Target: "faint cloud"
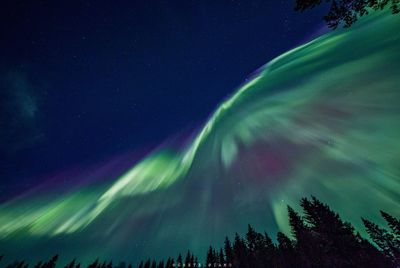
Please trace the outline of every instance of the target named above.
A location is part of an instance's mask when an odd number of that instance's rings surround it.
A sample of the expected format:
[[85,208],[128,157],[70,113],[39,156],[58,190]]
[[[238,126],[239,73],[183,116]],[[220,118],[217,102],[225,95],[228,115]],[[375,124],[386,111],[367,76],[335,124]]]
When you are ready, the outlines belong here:
[[40,116],[39,111],[39,97],[35,88],[29,80],[26,75],[20,72],[11,72],[0,74],[0,151],[1,151],[7,154],[12,154],[16,153],[20,150],[31,146],[44,139],[44,136],[38,126],[38,120]]

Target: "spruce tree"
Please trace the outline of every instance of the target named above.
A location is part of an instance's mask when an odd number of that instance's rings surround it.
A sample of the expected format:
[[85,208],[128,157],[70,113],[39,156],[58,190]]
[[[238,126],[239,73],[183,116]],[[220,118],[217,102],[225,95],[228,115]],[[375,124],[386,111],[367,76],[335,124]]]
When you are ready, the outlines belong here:
[[192,263],[191,262],[191,254],[189,250],[188,249],[185,259],[185,266],[188,267],[188,264]]
[[342,24],[346,27],[350,27],[352,25],[362,16],[368,15],[370,10],[381,10],[388,6],[393,14],[397,14],[400,13],[400,0],[332,0],[320,1],[322,0],[296,0],[295,11],[301,11],[309,10],[319,5],[324,4],[329,4],[330,6],[328,13],[324,17],[326,22],[329,27],[334,29]]
[[99,261],[97,258],[93,263],[89,264],[88,268],[97,268],[99,265]]
[[63,268],[75,268],[75,265],[76,259],[74,259],[68,264]]
[[208,251],[207,254],[206,259],[206,263],[207,267],[209,265],[213,265],[216,261],[215,254],[215,250],[210,246]]
[[221,264],[225,263],[225,258],[223,253],[223,249],[221,247],[218,255],[218,263]]
[[263,243],[261,244],[260,245],[260,257],[262,262],[264,263],[268,263],[272,266],[276,265],[276,250],[277,250],[272,240],[266,232],[265,231],[263,237],[260,233],[260,236],[259,241]]
[[183,265],[182,254],[181,256],[180,252],[177,258],[177,259],[176,263],[177,261],[176,266],[180,267],[178,266],[182,267]]
[[34,267],[34,268],[38,268],[42,267],[42,265],[43,261],[39,261]]
[[304,222],[300,216],[292,207],[288,206],[287,208],[288,210],[289,222],[293,236],[295,237],[297,241],[301,241],[303,238],[305,233],[308,232],[308,228],[306,226]]
[[400,219],[397,219],[389,214],[383,211],[380,211],[381,214],[383,218],[384,218],[388,225],[391,229],[394,235],[400,237]]
[[151,262],[150,258],[145,262],[144,267],[145,268],[151,268]]
[[158,263],[157,268],[164,268],[164,261],[162,260]]
[[249,266],[248,259],[248,249],[245,242],[244,241],[239,235],[238,233],[235,233],[235,237],[233,247],[234,257],[233,266],[236,267],[247,267]]
[[249,224],[248,227],[248,231],[246,235],[247,243],[248,248],[250,252],[254,253],[256,250],[256,240],[257,234],[253,227]]
[[276,263],[277,267],[289,268],[294,267],[299,267],[300,265],[299,261],[297,257],[297,253],[294,248],[293,243],[286,235],[281,232],[277,232],[277,242],[278,240],[277,250]]
[[363,223],[366,229],[366,230],[370,237],[379,248],[381,248],[384,254],[390,261],[396,265],[400,266],[400,244],[395,235],[387,230],[378,226],[378,225],[366,219],[362,218]]
[[226,237],[224,243],[224,249],[226,261],[229,264],[233,263],[233,251],[231,243],[228,237]]
[[170,258],[172,257],[168,257],[167,261],[165,265],[165,268],[172,268],[174,263],[173,259]]
[[323,266],[337,266],[335,267],[350,266],[354,267],[360,266],[373,265],[378,268],[381,262],[378,251],[373,248],[367,241],[356,235],[354,227],[349,223],[344,221],[340,218],[339,214],[331,210],[329,206],[323,203],[313,196],[310,200],[304,197],[301,201],[301,207],[303,208],[308,229],[310,230],[310,235],[308,236],[309,244],[313,246],[308,250],[312,250],[316,258],[312,258],[313,262]]
[[190,260],[191,266],[192,264],[192,267],[195,262],[195,258],[193,254],[191,254]]

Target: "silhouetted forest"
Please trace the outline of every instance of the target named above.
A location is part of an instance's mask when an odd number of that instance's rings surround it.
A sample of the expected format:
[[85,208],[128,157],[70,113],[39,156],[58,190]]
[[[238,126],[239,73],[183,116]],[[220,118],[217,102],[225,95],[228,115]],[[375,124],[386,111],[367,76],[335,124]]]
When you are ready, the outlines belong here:
[[[277,233],[275,243],[267,233],[259,233],[250,224],[244,237],[236,233],[233,238],[226,237],[224,244],[219,247],[210,246],[205,255],[205,260],[201,260],[189,251],[185,254],[177,254],[176,259],[170,257],[165,260],[157,261],[151,258],[143,261],[134,267],[146,268],[195,267],[234,267],[247,268],[270,267],[400,267],[400,220],[385,212],[380,212],[387,225],[386,227],[380,226],[362,217],[362,220],[370,239],[363,238],[350,223],[344,221],[331,208],[314,197],[302,199],[300,203],[302,210],[301,214],[288,205],[288,219],[291,229],[291,238],[281,232]],[[132,268],[132,265],[122,262],[116,265],[111,262],[103,262],[96,260],[87,267],[90,268]],[[47,261],[41,261],[32,267],[36,268],[56,268],[58,257],[57,255]],[[26,268],[30,266],[23,261],[16,261],[5,266],[9,268]],[[80,268],[81,266],[76,260],[72,260],[65,268]]]
[[323,4],[329,4],[330,6],[328,13],[324,17],[325,21],[329,27],[334,29],[342,24],[345,28],[351,26],[357,21],[359,17],[369,14],[369,10],[382,10],[388,6],[391,10],[392,14],[400,14],[400,0],[339,0],[341,1],[333,0],[296,0],[295,6],[295,10],[301,12],[312,9],[317,6]]

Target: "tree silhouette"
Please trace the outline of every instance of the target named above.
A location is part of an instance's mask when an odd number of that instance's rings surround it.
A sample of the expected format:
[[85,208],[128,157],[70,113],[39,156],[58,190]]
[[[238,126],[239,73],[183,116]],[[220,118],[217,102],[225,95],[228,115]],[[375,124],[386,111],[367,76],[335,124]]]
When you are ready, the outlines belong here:
[[[244,239],[236,232],[232,244],[227,236],[222,247],[217,251],[213,246],[209,246],[206,257],[206,264],[200,267],[228,267],[251,268],[272,267],[276,268],[303,267],[317,268],[322,267],[380,267],[385,268],[400,267],[400,220],[386,212],[381,211],[381,215],[387,223],[387,228],[381,227],[366,219],[362,218],[367,232],[373,244],[361,236],[350,223],[343,221],[338,214],[315,197],[301,199],[300,204],[302,211],[298,212],[288,205],[288,218],[293,240],[281,232],[277,233],[276,245],[267,233],[259,233],[249,224]],[[188,250],[183,261],[180,252],[175,263],[171,256],[166,260],[156,260],[153,256],[145,261],[141,261],[137,267],[144,268],[198,267],[199,260]],[[110,262],[101,262],[97,259],[86,267],[91,268],[126,268],[128,264],[121,262],[115,266]],[[58,260],[58,254],[47,261],[40,261],[33,267],[38,268],[55,268]],[[7,268],[28,268],[28,262],[17,260],[3,266]],[[80,268],[80,264],[74,259],[63,268]],[[127,268],[132,268],[130,263]]]
[[188,267],[190,265],[191,267],[194,260],[194,257],[188,249],[185,259],[185,267]]
[[225,263],[225,259],[224,254],[222,248],[220,248],[217,258],[217,263],[221,264]]
[[240,234],[236,233],[233,245],[233,251],[234,255],[233,263],[234,267],[248,267],[249,265],[248,260],[247,262],[248,256],[248,249],[245,242],[244,241],[239,235]]
[[157,266],[157,268],[164,268],[164,261],[160,261]]
[[270,263],[271,265],[274,261],[275,247],[271,239],[267,233],[262,234],[255,231],[251,225],[248,225],[248,231],[246,235],[249,258],[249,265],[252,267],[263,267],[265,263]]
[[[123,262],[121,262],[114,268],[126,268],[126,263],[122,261]],[[102,266],[104,265],[105,266],[106,266],[105,262],[104,262]]]
[[171,258],[169,256],[165,265],[165,268],[171,268],[175,266],[173,266],[174,264],[174,260]]
[[394,235],[399,236],[400,236],[400,219],[396,219],[396,218],[383,211],[380,211],[380,212],[382,216],[386,221],[388,225],[391,229]]
[[390,260],[395,266],[400,266],[400,239],[396,232],[396,225],[393,225],[393,223],[396,223],[396,219],[388,214],[386,213],[382,215],[387,222],[389,226],[392,230],[392,232],[388,230],[378,226],[378,225],[366,219],[362,218],[363,223],[366,228],[366,230],[370,237],[374,242],[383,252]]
[[206,263],[207,267],[209,265],[214,265],[212,264],[216,263],[217,259],[215,254],[215,250],[210,246],[208,251],[207,254],[206,259]]
[[356,235],[354,227],[349,223],[342,220],[337,213],[331,210],[328,205],[324,204],[314,197],[311,197],[311,200],[303,198],[300,204],[304,211],[304,218],[307,225],[308,232],[307,239],[312,247],[313,253],[318,259],[310,259],[316,261],[318,265],[339,267],[348,266],[354,267],[360,264],[368,265],[376,263],[376,267],[379,267],[379,252],[373,251],[367,241]]
[[5,268],[27,268],[28,266],[27,262],[26,264],[25,261],[16,261],[12,263],[5,266]]
[[226,237],[224,243],[224,245],[225,259],[227,263],[233,263],[233,251],[231,243],[228,237]]
[[65,266],[64,268],[75,268],[80,267],[80,264],[78,263],[76,263],[76,259],[73,259],[70,263]]
[[178,258],[177,256],[177,261],[176,265],[180,265],[182,268],[183,264],[182,256],[179,252]]
[[296,263],[300,263],[297,259],[297,254],[294,247],[293,242],[283,233],[278,231],[277,236],[277,240],[278,244],[277,249],[278,253],[277,254],[277,267],[295,267]]
[[59,257],[60,256],[56,255],[52,257],[49,261],[44,263],[40,262],[34,267],[41,268],[55,268],[57,263],[57,261]]
[[[97,258],[94,262],[88,265],[88,268],[97,268],[99,265],[99,261]],[[41,265],[40,267],[42,267]]]
[[151,261],[149,258],[145,263],[143,267],[144,268],[151,268]]
[[321,5],[322,3],[327,4],[331,4],[328,13],[324,17],[325,21],[329,27],[335,29],[342,24],[346,27],[350,27],[352,25],[357,21],[359,17],[369,14],[369,10],[382,10],[386,7],[389,6],[393,14],[397,14],[400,13],[400,0],[332,0],[296,0],[295,6],[295,10],[301,12],[312,9],[317,6]]
[[289,223],[291,227],[291,230],[293,235],[296,239],[298,241],[302,240],[304,236],[308,231],[308,229],[303,220],[300,216],[292,207],[289,206],[287,207],[289,219]]

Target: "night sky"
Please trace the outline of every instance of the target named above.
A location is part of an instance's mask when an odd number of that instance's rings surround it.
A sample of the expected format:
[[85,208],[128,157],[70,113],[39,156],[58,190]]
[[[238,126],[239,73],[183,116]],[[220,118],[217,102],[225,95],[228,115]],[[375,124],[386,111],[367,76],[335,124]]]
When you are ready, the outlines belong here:
[[112,1],[82,1],[78,3],[63,3],[59,1],[3,1],[0,11],[0,98],[0,124],[1,191],[3,200],[37,185],[49,175],[72,168],[86,166],[106,160],[115,155],[137,151],[140,156],[170,138],[186,137],[201,125],[222,100],[226,99],[254,71],[269,60],[313,37],[323,29],[322,10],[315,10],[306,14],[298,14],[293,11],[293,1]]
[[0,251],[9,262],[17,258],[33,263],[60,253],[60,264],[77,257],[83,265],[96,259],[137,262],[148,257],[159,259],[189,250],[201,258],[210,246],[222,246],[225,236],[234,237],[235,232],[244,235],[249,223],[257,230],[265,230],[274,240],[278,231],[292,235],[288,220],[287,205],[297,210],[300,198],[314,196],[327,204],[366,237],[361,217],[383,225],[379,210],[399,217],[400,157],[400,90],[400,17],[391,15],[388,10],[372,12],[349,28],[327,30],[322,18],[326,10],[318,9],[302,14],[294,14],[292,1],[190,1],[153,3],[149,1],[60,3],[55,1],[4,1],[0,13],[0,213]]

